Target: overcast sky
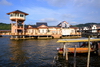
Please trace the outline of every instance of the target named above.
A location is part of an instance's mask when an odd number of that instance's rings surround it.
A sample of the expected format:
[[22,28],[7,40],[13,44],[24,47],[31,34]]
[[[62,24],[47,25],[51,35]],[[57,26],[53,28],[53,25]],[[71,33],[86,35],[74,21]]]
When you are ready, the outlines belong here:
[[27,13],[30,15],[27,15],[26,19],[25,24],[36,24],[36,22],[47,22],[50,27],[50,25],[54,26],[58,24],[63,21],[65,21],[72,25],[84,23],[93,22],[100,23],[100,0],[0,0],[0,22],[6,23],[10,23],[9,17],[10,16],[5,13],[11,12],[17,10],[19,10]]

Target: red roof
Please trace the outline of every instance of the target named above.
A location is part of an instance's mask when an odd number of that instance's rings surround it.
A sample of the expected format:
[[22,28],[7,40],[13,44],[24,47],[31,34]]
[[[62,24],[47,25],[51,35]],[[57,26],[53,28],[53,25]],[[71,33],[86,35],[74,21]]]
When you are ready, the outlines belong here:
[[26,15],[30,15],[27,13],[23,12],[19,10],[18,10],[11,12],[7,13],[8,15],[12,13],[21,13]]

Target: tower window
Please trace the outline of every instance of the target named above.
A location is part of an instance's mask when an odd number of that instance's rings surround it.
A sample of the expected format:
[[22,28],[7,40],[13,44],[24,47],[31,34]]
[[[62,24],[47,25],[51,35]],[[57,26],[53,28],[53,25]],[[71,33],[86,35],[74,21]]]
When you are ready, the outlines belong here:
[[14,16],[12,14],[9,16]]
[[14,14],[10,14],[11,17],[15,15]]
[[24,17],[24,15],[22,14],[20,14],[20,17]]

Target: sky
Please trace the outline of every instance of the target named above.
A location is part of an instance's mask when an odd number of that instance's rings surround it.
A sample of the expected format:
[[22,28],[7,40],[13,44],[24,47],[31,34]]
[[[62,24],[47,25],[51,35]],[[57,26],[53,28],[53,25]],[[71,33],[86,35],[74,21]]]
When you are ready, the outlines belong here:
[[30,14],[26,16],[26,19],[25,24],[33,25],[37,23],[35,22],[47,22],[49,26],[54,26],[59,24],[60,22],[65,21],[69,23],[70,25],[83,24],[92,22],[99,23],[100,23],[100,0],[0,0],[0,22],[9,24],[11,22],[9,18],[9,15],[5,14],[16,10],[19,10],[27,13]]

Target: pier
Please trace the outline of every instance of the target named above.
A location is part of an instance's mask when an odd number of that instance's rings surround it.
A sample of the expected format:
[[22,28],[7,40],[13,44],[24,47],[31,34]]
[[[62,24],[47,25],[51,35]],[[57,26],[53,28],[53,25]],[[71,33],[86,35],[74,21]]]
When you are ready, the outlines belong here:
[[60,38],[69,38],[73,37],[73,38],[77,37],[77,38],[82,36],[80,34],[76,34],[75,36],[75,34],[66,36],[63,36],[60,34],[46,33],[47,34],[34,33],[35,34],[29,33],[11,33],[10,29],[9,31],[7,30],[3,31],[5,30],[0,30],[0,36],[7,35],[11,36],[10,40],[11,39],[47,39]]
[[[73,67],[77,67],[76,59],[76,55],[79,54],[81,55],[85,53],[86,56],[87,54],[87,63],[86,67],[89,67],[90,66],[90,62],[91,58],[90,57],[90,52],[91,54],[93,50],[93,54],[100,56],[100,41],[99,43],[100,39],[100,38],[90,38],[90,36],[87,37],[89,38],[77,39],[60,39],[56,42],[61,43],[63,43],[63,48],[62,49],[64,50],[60,50],[59,48],[58,52],[58,56],[60,54],[61,55],[62,53],[63,58],[67,61],[69,61],[69,57],[68,59],[69,55],[68,55],[70,51],[74,56],[73,61],[74,59],[73,66]],[[78,42],[87,42],[88,43],[87,46],[89,47],[77,47],[76,48],[76,44],[74,44],[75,47],[67,47],[69,46],[68,43],[72,43],[73,41],[73,43]],[[91,41],[92,43],[91,45],[90,43]],[[92,45],[93,47],[90,46]],[[86,49],[87,48],[87,51]],[[84,50],[85,49],[85,52]],[[95,52],[96,52],[96,53],[95,54]]]

